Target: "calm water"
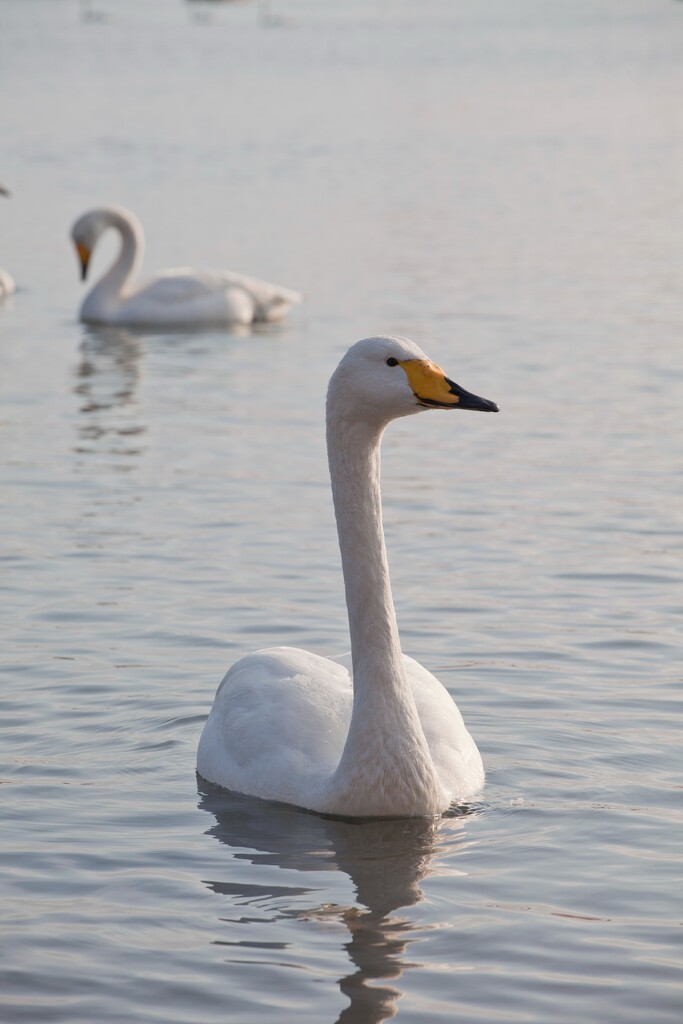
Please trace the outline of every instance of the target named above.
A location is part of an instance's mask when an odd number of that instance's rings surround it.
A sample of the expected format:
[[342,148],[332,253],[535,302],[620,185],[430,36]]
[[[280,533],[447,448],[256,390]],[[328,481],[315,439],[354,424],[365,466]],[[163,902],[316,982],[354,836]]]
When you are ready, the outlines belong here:
[[[0,261],[17,279],[19,294],[0,313],[2,612],[2,896],[0,1018],[13,1022],[206,1024],[426,1022],[654,1023],[680,1020],[680,758],[677,738],[683,658],[683,343],[683,4],[668,0],[432,0],[385,2],[184,3],[179,0],[0,0],[0,177],[15,193],[0,205]],[[500,403],[499,417],[429,415],[394,424],[383,448],[386,527],[403,645],[451,688],[486,758],[488,781],[477,805],[444,820],[347,824],[198,787],[193,765],[198,737],[222,672],[247,650],[283,642],[337,654],[348,642],[322,432],[325,382],[348,344],[378,330],[409,334],[461,384]],[[75,216],[102,200],[134,208],[148,231],[146,266],[224,265],[305,290],[310,298],[281,328],[252,333],[158,334],[86,330],[75,318],[82,291],[66,234]],[[115,251],[108,242],[93,262],[97,274]]]

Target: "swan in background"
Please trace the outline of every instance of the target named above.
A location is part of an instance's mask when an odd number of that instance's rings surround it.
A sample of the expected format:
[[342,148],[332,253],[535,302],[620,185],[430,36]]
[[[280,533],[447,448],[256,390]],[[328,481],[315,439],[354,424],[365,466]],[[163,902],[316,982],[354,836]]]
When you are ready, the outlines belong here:
[[351,655],[330,659],[288,646],[263,650],[239,660],[222,680],[199,742],[197,769],[201,777],[228,790],[344,817],[403,817],[435,815],[478,792],[484,782],[483,762],[455,704],[443,685],[419,663],[402,654],[390,586],[381,512],[380,441],[390,420],[431,408],[497,411],[496,404],[462,390],[412,342],[402,338],[378,337],[362,340],[348,350],[330,380],[327,398],[327,448],[350,627]]
[[144,326],[189,327],[278,321],[303,297],[300,293],[236,273],[185,268],[169,269],[137,285],[132,280],[142,260],[144,237],[141,225],[135,216],[123,208],[111,206],[90,211],[79,218],[73,226],[72,237],[81,263],[82,277],[85,281],[91,255],[102,233],[109,228],[115,229],[121,237],[121,250],[113,265],[94,286],[81,305],[80,319],[86,322]]
[[[0,301],[11,295],[15,292],[15,285],[14,281],[8,272],[1,268],[0,269]],[[10,192],[0,183],[0,196],[10,197]]]

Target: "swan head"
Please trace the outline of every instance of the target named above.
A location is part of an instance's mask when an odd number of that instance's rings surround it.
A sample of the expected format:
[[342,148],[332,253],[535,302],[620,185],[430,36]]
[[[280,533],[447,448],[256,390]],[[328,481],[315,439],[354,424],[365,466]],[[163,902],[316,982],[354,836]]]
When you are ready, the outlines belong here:
[[497,403],[473,394],[458,385],[413,342],[401,337],[380,336],[361,340],[348,350],[332,376],[328,392],[328,409],[336,410],[355,420],[364,420],[383,427],[393,419],[432,409],[456,409],[498,412]]
[[89,211],[79,217],[72,227],[71,236],[77,252],[81,268],[81,279],[86,280],[90,259],[99,238],[108,227],[115,227],[121,231],[128,230],[135,236],[140,248],[142,236],[142,230],[136,218],[128,211],[121,207],[109,206]]
[[82,281],[87,278],[88,267],[91,256],[99,237],[108,225],[110,220],[106,217],[107,210],[93,210],[82,215],[73,225],[71,235],[80,263]]

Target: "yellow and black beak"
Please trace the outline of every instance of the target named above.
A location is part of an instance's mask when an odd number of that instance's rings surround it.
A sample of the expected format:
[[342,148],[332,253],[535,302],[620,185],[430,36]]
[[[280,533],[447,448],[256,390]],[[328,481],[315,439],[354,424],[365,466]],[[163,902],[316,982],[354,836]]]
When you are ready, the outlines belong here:
[[498,405],[493,401],[482,398],[467,391],[445,376],[444,371],[430,360],[412,359],[398,362],[406,374],[414,395],[421,406],[428,408],[459,409],[498,412]]
[[87,246],[80,242],[76,242],[75,244],[81,266],[81,279],[84,281],[87,277],[88,266],[91,254],[90,250]]

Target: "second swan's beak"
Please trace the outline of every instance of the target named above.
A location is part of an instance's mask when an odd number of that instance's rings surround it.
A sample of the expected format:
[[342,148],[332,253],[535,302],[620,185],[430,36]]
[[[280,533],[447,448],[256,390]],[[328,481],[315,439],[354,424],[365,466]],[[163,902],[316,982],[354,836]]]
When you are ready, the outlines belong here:
[[428,408],[449,408],[495,412],[499,411],[498,406],[495,402],[482,398],[467,391],[445,376],[444,371],[430,360],[410,359],[399,363],[407,375],[410,386],[419,404]]
[[75,245],[80,260],[81,268],[81,279],[85,280],[87,277],[88,266],[91,254],[91,252],[86,245],[80,242],[76,242]]

